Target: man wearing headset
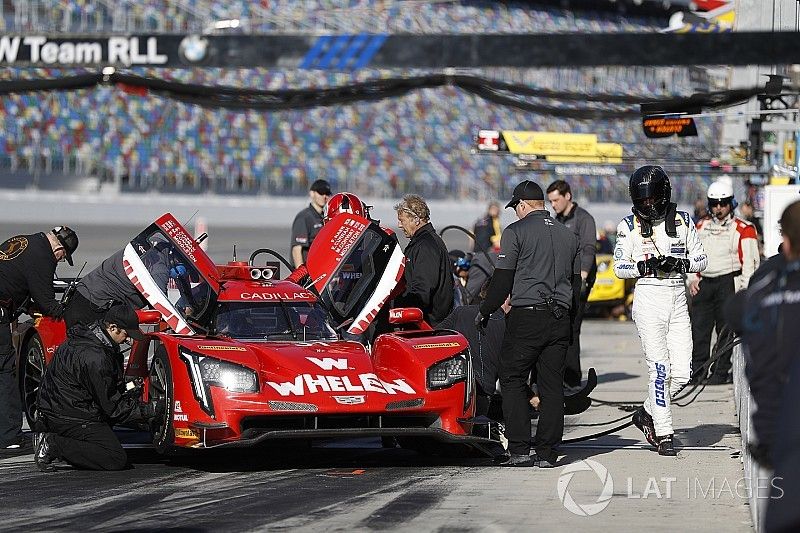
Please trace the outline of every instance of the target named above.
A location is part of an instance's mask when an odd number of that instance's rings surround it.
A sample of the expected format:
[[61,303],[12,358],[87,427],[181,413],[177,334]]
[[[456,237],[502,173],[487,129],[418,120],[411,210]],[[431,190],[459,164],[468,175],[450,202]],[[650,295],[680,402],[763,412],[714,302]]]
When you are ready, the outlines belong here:
[[454,305],[454,286],[451,273],[451,264],[446,246],[430,222],[430,211],[424,199],[418,195],[408,194],[394,208],[397,213],[398,223],[405,236],[411,240],[404,251],[407,259],[404,275],[406,286],[404,293],[395,299],[393,307],[416,307],[420,308],[426,321],[434,327],[448,316]]
[[[733,214],[737,204],[729,178],[721,178],[709,186],[707,193],[709,217],[697,222],[698,235],[708,256],[708,266],[704,272],[698,273],[690,278],[690,292],[692,296],[691,316],[693,344],[692,368],[696,371],[709,360],[711,335],[715,327],[718,337],[724,324],[723,312],[727,301],[733,294],[747,287],[751,277],[760,264],[757,232],[753,224]],[[713,368],[709,384],[716,385],[732,382],[729,373],[731,366],[731,349],[721,354]],[[706,378],[704,374],[696,379]]]
[[675,456],[670,399],[689,381],[692,349],[690,318],[687,307],[685,283],[686,274],[700,272],[706,268],[707,258],[689,214],[675,209],[677,204],[671,203],[671,187],[668,175],[660,166],[647,165],[635,170],[630,179],[629,189],[633,205],[633,214],[626,217],[619,223],[614,255],[614,273],[621,279],[638,278],[635,289],[632,314],[641,340],[649,375],[648,396],[643,405],[633,414],[633,422],[644,434],[648,442],[657,448],[660,455]]
[[19,391],[17,385],[15,355],[12,340],[10,325],[15,318],[14,313],[28,298],[32,299],[41,313],[47,316],[60,317],[64,310],[55,298],[53,280],[57,264],[64,259],[73,266],[72,255],[78,247],[78,237],[73,230],[65,226],[59,226],[46,233],[42,232],[30,235],[17,235],[0,244],[0,454],[30,453],[30,441],[23,438],[21,427],[22,423],[22,412]]

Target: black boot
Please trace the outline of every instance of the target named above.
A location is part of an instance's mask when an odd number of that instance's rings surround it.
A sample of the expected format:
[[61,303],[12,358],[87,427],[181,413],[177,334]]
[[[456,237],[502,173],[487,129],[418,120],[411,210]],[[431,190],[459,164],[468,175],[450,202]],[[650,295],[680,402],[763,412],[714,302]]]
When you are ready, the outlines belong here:
[[673,443],[673,439],[672,435],[667,435],[659,437],[658,444],[658,451],[659,455],[666,456],[677,456],[677,453],[674,447]]
[[642,405],[633,413],[632,420],[635,426],[641,431],[642,431],[647,441],[653,446],[657,447],[658,443],[656,439],[654,424],[651,416],[646,411]]

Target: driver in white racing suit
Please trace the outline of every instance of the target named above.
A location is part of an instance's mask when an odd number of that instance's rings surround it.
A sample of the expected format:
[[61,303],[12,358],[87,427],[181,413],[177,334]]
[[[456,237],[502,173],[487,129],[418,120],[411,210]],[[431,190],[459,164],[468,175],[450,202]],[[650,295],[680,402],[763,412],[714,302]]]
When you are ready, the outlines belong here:
[[670,399],[690,380],[692,353],[692,331],[687,306],[685,281],[687,272],[700,272],[706,268],[707,257],[688,212],[676,211],[676,204],[671,203],[671,188],[668,176],[661,167],[648,165],[637,169],[631,176],[629,186],[634,214],[624,218],[618,226],[618,236],[614,253],[614,271],[618,278],[639,278],[635,287],[632,314],[639,333],[648,367],[649,377],[648,396],[643,405],[633,414],[633,422],[644,434],[650,444],[656,447],[661,455],[675,456]]

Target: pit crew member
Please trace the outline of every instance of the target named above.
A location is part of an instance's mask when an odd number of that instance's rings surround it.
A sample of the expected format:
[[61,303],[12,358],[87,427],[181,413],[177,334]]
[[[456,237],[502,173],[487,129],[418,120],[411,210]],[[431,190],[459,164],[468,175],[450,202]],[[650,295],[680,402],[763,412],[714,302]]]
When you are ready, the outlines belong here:
[[[758,236],[754,225],[733,214],[737,205],[730,181],[723,178],[711,184],[707,192],[708,207],[711,217],[701,220],[697,225],[698,235],[708,256],[708,266],[704,272],[691,277],[690,288],[692,299],[691,316],[693,345],[692,369],[699,369],[709,360],[712,331],[716,328],[718,338],[724,323],[724,307],[728,299],[735,293],[747,287],[750,279],[760,263]],[[721,354],[714,366],[708,383],[712,385],[730,383],[731,356],[732,350],[728,350]]]
[[65,226],[59,226],[46,233],[42,232],[30,235],[17,235],[0,244],[0,455],[23,453],[30,453],[30,441],[22,436],[22,410],[16,376],[16,364],[10,324],[15,320],[14,312],[30,297],[43,315],[59,318],[63,312],[62,306],[55,298],[53,280],[58,262],[65,260],[72,266],[72,255],[78,247],[78,237],[73,230]]
[[323,210],[331,194],[330,186],[326,180],[320,179],[313,182],[309,190],[310,204],[297,214],[293,222],[290,246],[292,262],[296,268],[305,262],[311,244],[323,225]]
[[121,470],[127,465],[127,455],[112,430],[112,425],[129,422],[151,420],[163,406],[163,401],[146,403],[125,392],[123,376],[123,356],[118,346],[128,338],[142,339],[137,314],[129,304],[118,304],[110,308],[103,319],[88,326],[79,323],[69,331],[67,340],[58,347],[41,383],[38,399],[39,418],[36,425],[34,461],[41,471],[52,471],[54,460],[61,459],[78,468],[97,470]]
[[420,195],[408,194],[394,208],[397,213],[398,223],[404,234],[410,240],[404,252],[407,259],[404,273],[405,291],[394,300],[394,307],[416,307],[421,309],[425,320],[434,327],[448,316],[453,307],[454,299],[454,286],[452,278],[450,260],[446,246],[430,222],[430,211],[426,202]]

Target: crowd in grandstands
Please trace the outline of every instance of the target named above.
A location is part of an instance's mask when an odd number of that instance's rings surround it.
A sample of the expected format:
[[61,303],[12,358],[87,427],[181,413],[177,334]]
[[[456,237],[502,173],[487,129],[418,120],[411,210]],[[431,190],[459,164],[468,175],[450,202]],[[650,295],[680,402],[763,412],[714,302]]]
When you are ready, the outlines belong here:
[[[325,178],[336,188],[367,195],[395,197],[411,190],[429,197],[500,197],[519,180],[510,157],[477,156],[470,151],[479,128],[596,133],[600,142],[623,143],[626,158],[649,159],[670,145],[669,155],[677,159],[702,158],[710,139],[716,139],[717,121],[698,120],[699,137],[680,141],[646,140],[637,118],[625,120],[571,120],[496,105],[453,87],[418,90],[402,97],[353,104],[274,112],[209,109],[181,103],[162,96],[126,91],[116,86],[66,92],[32,93],[0,97],[0,163],[50,159],[82,160],[84,167],[120,182],[124,190],[203,191],[284,194],[304,194],[311,180]],[[686,69],[638,68],[580,69],[492,69],[469,73],[493,79],[562,91],[631,94],[649,98],[691,93],[697,87]],[[622,31],[632,29],[630,19],[619,19],[606,14],[576,16],[567,11],[535,9],[516,4],[434,2],[418,4],[417,22],[429,11],[430,19],[463,32],[480,23],[482,31],[576,31]],[[143,69],[132,69],[131,73],[184,82],[265,89],[335,86],[377,78],[424,73],[361,69],[355,72],[279,71],[260,69]],[[576,177],[592,201],[626,197],[624,179]],[[245,2],[222,3],[189,0],[179,5],[222,18],[224,9],[244,9]],[[3,69],[2,79],[55,77],[72,74],[77,70]],[[325,12],[347,13],[337,7],[369,8],[373,2],[302,2],[309,19],[314,21],[314,6],[330,8]],[[677,196],[692,201],[706,184],[700,175],[679,180]],[[265,2],[258,8],[286,14],[300,8],[298,2]],[[576,106],[574,101],[540,99],[541,103],[558,107]],[[81,4],[58,2],[58,6],[85,14]],[[154,1],[138,3],[141,9],[158,5]],[[649,29],[645,20],[636,29]]]
[[425,2],[410,0],[391,2],[376,0],[262,0],[255,2],[240,0],[229,1],[209,0],[121,0],[113,2],[94,2],[87,0],[17,0],[3,3],[2,18],[3,30],[37,30],[66,32],[111,31],[165,32],[202,31],[212,28],[215,21],[236,19],[241,21],[240,30],[254,32],[323,29],[346,29],[353,32],[474,32],[595,32],[646,31],[665,26],[650,19],[638,19],[611,12],[574,14],[569,10],[541,7],[532,10],[527,2],[459,1],[430,0]]

